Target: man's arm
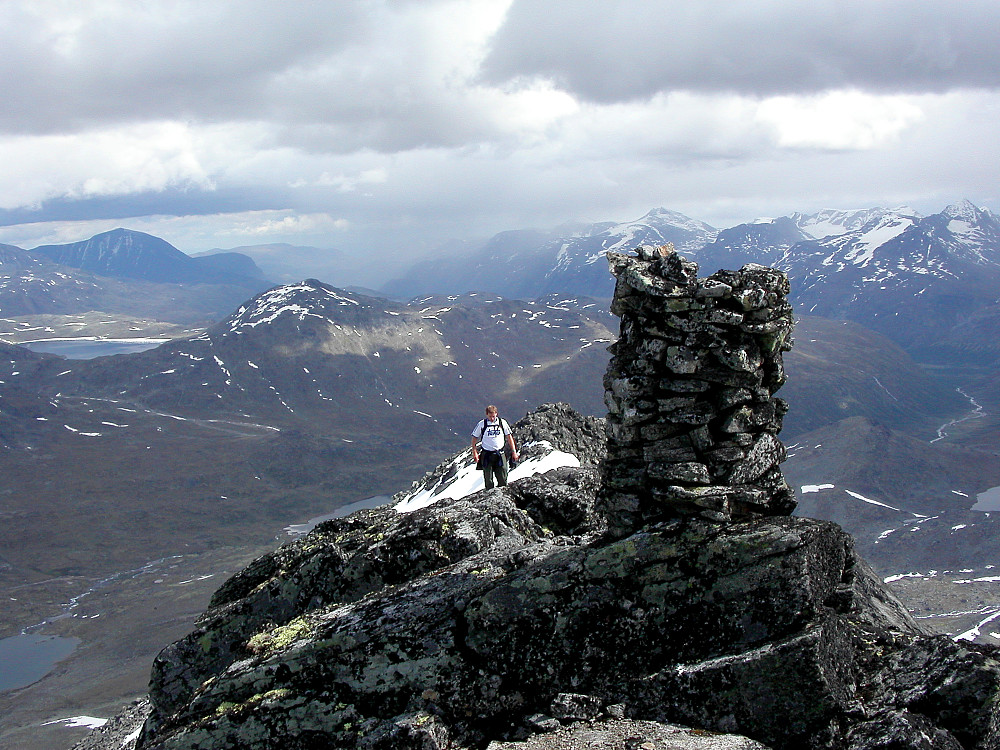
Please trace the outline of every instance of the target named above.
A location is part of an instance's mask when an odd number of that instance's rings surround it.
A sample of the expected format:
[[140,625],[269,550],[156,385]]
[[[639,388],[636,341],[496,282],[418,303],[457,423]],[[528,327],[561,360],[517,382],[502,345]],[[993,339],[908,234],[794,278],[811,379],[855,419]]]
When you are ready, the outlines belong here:
[[471,445],[473,460],[478,463],[479,457],[477,449],[477,439],[474,435],[472,438]]
[[512,433],[507,433],[507,440],[513,460],[518,460],[518,455],[513,438]]

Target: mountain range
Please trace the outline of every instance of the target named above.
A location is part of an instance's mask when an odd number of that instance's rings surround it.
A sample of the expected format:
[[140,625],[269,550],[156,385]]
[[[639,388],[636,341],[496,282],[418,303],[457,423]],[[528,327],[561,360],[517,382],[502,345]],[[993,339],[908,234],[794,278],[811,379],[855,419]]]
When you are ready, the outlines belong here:
[[595,224],[562,232],[509,232],[498,235],[462,259],[418,264],[382,288],[391,294],[452,293],[485,288],[499,294],[527,298],[554,291],[569,292],[606,300],[612,294],[612,281],[602,261],[607,252],[644,244],[673,243],[686,257],[698,263],[705,276],[720,268],[737,268],[749,262],[785,269],[793,283],[790,299],[800,313],[856,322],[886,335],[922,359],[992,363],[1000,354],[1000,339],[982,335],[1000,323],[996,289],[1000,286],[1000,220],[990,212],[963,200],[927,217],[907,208],[819,212],[762,220],[719,230],[675,212],[658,209],[633,222]]
[[[468,429],[488,400],[513,419],[543,402],[568,401],[585,414],[604,414],[602,377],[618,326],[603,300],[570,289],[611,294],[604,252],[672,241],[707,272],[755,261],[788,268],[797,309],[796,344],[785,360],[789,381],[779,394],[791,403],[783,434],[791,455],[785,471],[798,490],[801,513],[840,521],[883,575],[935,570],[954,574],[902,580],[901,585],[925,587],[911,596],[937,613],[961,609],[953,591],[963,590],[970,612],[990,603],[986,582],[959,584],[955,580],[986,578],[997,554],[990,515],[970,510],[977,492],[999,484],[1000,390],[997,362],[997,219],[965,202],[925,218],[906,208],[796,215],[719,230],[661,209],[636,222],[505,233],[459,262],[417,267],[406,273],[412,290],[434,277],[443,287],[426,287],[405,304],[310,279],[275,287],[258,277],[248,252],[214,254],[187,264],[154,238],[125,230],[44,252],[0,246],[0,308],[10,324],[29,330],[44,316],[101,312],[200,322],[203,330],[139,354],[73,362],[0,343],[0,461],[5,479],[0,542],[0,584],[7,593],[0,636],[51,616],[51,602],[69,600],[108,577],[181,553],[193,579],[240,567],[288,524],[305,521],[367,496],[390,493],[466,443]],[[76,615],[60,621],[59,632],[98,639],[96,626]],[[112,608],[121,614],[154,593],[138,584]],[[176,618],[148,624],[146,638],[162,628],[179,626]],[[109,645],[104,671],[122,654]],[[14,706],[1,694],[0,714]],[[111,607],[87,614],[111,617]]]
[[[228,314],[249,296],[271,285],[249,257],[233,253],[221,253],[200,258],[190,257],[160,238],[132,230],[116,229],[77,243],[41,246],[30,250],[0,244],[0,312],[7,321],[0,335],[17,337],[18,327],[27,317],[43,315],[55,316],[82,315],[96,311],[113,316],[130,316],[148,321],[162,321],[185,324],[213,322]],[[44,328],[55,322],[47,319],[41,327],[29,320],[22,328]]]

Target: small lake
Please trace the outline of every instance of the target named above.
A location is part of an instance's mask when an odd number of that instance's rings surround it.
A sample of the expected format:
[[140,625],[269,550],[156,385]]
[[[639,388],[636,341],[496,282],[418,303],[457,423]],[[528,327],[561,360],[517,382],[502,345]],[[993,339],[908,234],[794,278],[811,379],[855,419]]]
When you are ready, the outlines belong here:
[[53,669],[57,663],[71,655],[81,641],[77,638],[70,638],[37,634],[22,634],[0,640],[0,692],[25,687],[41,679]]
[[977,501],[971,510],[987,512],[1000,511],[1000,485],[977,494]]
[[344,517],[359,510],[374,508],[390,501],[392,497],[385,495],[369,497],[341,507],[332,513],[310,519],[306,523],[287,526],[284,530],[290,536],[298,537],[309,533],[315,526],[324,521],[336,518]]
[[161,338],[153,339],[148,338],[136,339],[99,339],[81,338],[79,339],[53,339],[25,342],[20,345],[34,352],[60,355],[68,359],[81,360],[116,354],[130,354],[152,349],[169,340]]

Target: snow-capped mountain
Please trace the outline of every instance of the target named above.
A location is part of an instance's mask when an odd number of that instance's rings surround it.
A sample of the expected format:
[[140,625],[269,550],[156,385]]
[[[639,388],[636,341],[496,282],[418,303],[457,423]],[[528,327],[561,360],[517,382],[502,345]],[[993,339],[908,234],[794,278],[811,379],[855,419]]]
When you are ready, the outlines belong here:
[[855,321],[886,335],[909,350],[947,359],[972,353],[978,358],[1000,357],[1000,342],[985,341],[979,332],[1000,320],[997,298],[1000,285],[1000,221],[991,213],[965,200],[927,217],[907,207],[825,211],[759,220],[720,231],[679,213],[657,208],[636,221],[564,227],[548,235],[534,231],[507,232],[496,236],[478,251],[416,267],[385,289],[401,296],[431,289],[445,294],[473,288],[528,299],[544,293],[569,293],[607,299],[614,287],[603,257],[610,251],[671,242],[707,275],[720,268],[738,268],[749,262],[778,267],[788,272],[792,283],[791,298],[801,313]]
[[598,297],[610,297],[613,292],[613,283],[607,268],[605,259],[608,252],[622,252],[643,245],[662,245],[671,242],[681,254],[693,254],[715,237],[717,229],[674,211],[658,207],[637,220],[613,225],[595,225],[593,233],[583,236],[556,240],[546,245],[549,251],[555,250],[555,262],[542,281],[541,293],[565,292]]
[[718,232],[715,240],[692,253],[691,257],[699,263],[701,275],[707,275],[724,268],[736,269],[750,263],[772,266],[778,264],[793,245],[809,238],[790,217],[780,217],[775,219],[762,219],[755,222],[740,225]]
[[825,209],[813,214],[804,214],[796,212],[789,217],[804,234],[813,239],[820,239],[859,230],[873,221],[879,219],[887,213],[894,213],[910,216],[919,216],[916,212],[908,207],[900,207],[892,210],[878,207],[873,208],[852,210]]
[[911,349],[925,350],[949,344],[952,329],[995,302],[1000,284],[1000,219],[964,200],[938,214],[922,217],[894,212],[884,213],[855,230],[794,245],[776,264],[788,272],[793,284],[792,298],[801,311],[829,318],[853,320],[889,336]]
[[715,237],[717,230],[706,224],[676,212],[659,208],[634,221],[619,223],[605,222],[581,226],[564,227],[549,233],[528,230],[501,233],[493,237],[479,250],[456,259],[439,259],[430,264],[420,264],[383,288],[386,292],[409,296],[425,293],[452,293],[470,291],[488,291],[516,298],[531,299],[550,293],[581,295],[608,299],[613,293],[613,282],[604,259],[608,252],[627,250],[643,244],[661,245],[671,241],[680,252],[693,253]]
[[338,289],[313,279],[264,291],[202,335],[139,353],[112,367],[100,360],[74,366],[79,391],[139,399],[146,405],[189,413],[223,415],[254,413],[276,420],[324,419],[353,431],[372,432],[376,423],[416,433],[437,422],[439,430],[478,411],[486,398],[513,409],[573,394],[582,410],[602,411],[601,375],[606,364],[605,346],[613,339],[611,314],[591,301],[552,297],[529,303],[480,294],[447,298],[425,298],[406,305]]

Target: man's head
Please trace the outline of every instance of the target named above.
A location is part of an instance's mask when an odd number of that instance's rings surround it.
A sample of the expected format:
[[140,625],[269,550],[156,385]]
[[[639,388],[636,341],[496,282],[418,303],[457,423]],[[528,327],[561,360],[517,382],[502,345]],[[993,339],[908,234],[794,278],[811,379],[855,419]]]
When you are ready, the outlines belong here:
[[486,416],[491,421],[496,419],[498,412],[496,405],[488,405],[485,410]]

